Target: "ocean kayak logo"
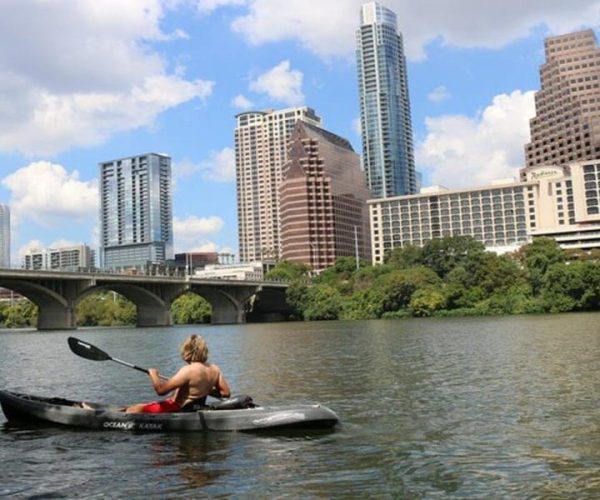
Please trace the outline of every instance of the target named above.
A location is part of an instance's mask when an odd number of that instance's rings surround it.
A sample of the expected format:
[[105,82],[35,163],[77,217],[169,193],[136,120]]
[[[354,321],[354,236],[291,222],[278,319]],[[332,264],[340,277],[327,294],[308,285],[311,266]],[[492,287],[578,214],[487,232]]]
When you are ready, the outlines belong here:
[[103,423],[103,427],[107,429],[126,430],[146,430],[155,431],[163,429],[163,424],[159,423],[139,423],[131,421],[107,421]]

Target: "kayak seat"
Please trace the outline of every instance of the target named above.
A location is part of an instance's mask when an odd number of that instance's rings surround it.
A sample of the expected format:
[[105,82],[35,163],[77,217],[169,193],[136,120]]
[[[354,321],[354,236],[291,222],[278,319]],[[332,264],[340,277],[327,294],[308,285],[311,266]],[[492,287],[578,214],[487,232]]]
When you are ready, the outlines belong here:
[[252,399],[249,395],[242,394],[238,395],[234,395],[229,398],[225,399],[219,400],[210,404],[209,407],[212,410],[224,410],[241,409],[252,408],[256,407]]
[[180,411],[183,412],[192,412],[205,409],[207,408],[206,403],[206,396],[204,396],[204,397],[193,400],[189,402],[182,407]]
[[211,410],[227,410],[252,408],[256,407],[251,397],[247,395],[234,395],[229,398],[215,401],[208,405],[206,403],[206,397],[191,401],[182,407],[181,412],[191,412],[210,409]]

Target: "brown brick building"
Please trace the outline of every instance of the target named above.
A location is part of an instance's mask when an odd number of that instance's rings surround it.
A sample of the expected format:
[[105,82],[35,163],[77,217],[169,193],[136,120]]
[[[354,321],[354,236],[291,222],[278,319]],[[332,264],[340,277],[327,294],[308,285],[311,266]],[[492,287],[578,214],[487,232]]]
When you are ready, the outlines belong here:
[[307,122],[298,121],[291,136],[288,152],[288,161],[283,170],[283,178],[280,190],[281,236],[282,260],[309,264],[313,270],[319,271],[333,265],[338,256],[355,256],[357,252],[360,258],[371,260],[367,200],[371,197],[360,164],[360,159],[347,140]]
[[545,42],[546,61],[541,67],[541,90],[535,94],[536,115],[530,122],[531,141],[525,148],[527,167],[546,165],[564,166],[575,161],[600,158],[600,51],[593,29],[579,32],[547,38]]

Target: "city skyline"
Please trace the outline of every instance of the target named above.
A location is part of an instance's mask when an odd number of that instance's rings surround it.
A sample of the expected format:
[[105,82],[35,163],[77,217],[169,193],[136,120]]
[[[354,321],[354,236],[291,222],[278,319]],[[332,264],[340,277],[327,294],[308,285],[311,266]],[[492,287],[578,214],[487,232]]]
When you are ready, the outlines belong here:
[[[312,9],[303,3],[270,0],[174,1],[140,0],[129,2],[126,9],[116,2],[43,3],[7,0],[0,5],[2,17],[0,64],[2,70],[0,116],[0,202],[11,206],[12,262],[18,264],[26,246],[51,247],[82,242],[98,247],[98,161],[153,152],[169,154],[174,162],[174,251],[205,249],[237,252],[237,222],[233,154],[235,115],[241,111],[310,106],[323,118],[323,127],[349,140],[357,151],[363,150],[357,128],[359,113],[354,55],[354,36],[361,4],[352,0],[320,2]],[[380,3],[397,12],[406,50],[417,164],[425,185],[440,183],[452,188],[485,184],[497,177],[516,176],[525,162],[523,152],[533,108],[533,92],[540,89],[538,67],[544,60],[544,37],[599,25],[600,2],[587,0],[574,5],[547,6],[545,2],[529,2],[525,13],[517,2],[488,2],[480,7],[458,2],[450,8],[443,1],[420,7],[397,0]]]

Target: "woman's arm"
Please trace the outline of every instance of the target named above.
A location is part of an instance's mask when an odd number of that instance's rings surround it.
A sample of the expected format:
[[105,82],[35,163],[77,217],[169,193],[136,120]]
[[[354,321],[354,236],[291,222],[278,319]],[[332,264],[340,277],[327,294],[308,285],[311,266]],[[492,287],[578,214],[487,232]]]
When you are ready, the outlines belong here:
[[217,397],[230,397],[231,393],[230,388],[222,373],[218,367],[216,367],[218,371],[218,378],[213,390],[220,396]]

